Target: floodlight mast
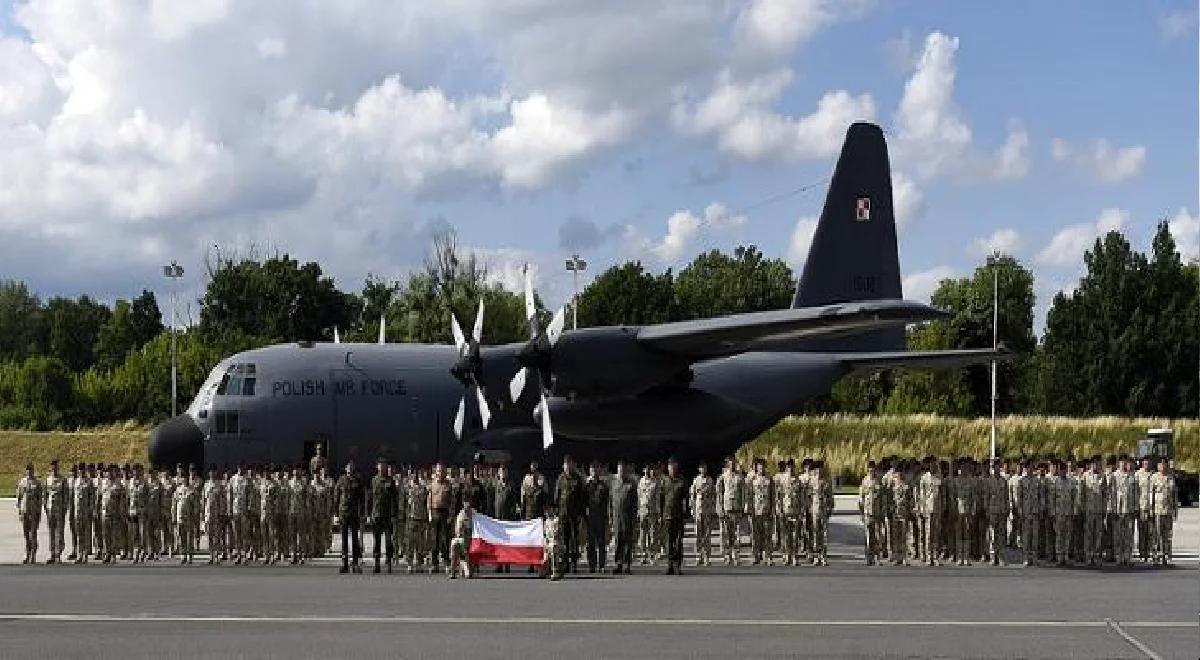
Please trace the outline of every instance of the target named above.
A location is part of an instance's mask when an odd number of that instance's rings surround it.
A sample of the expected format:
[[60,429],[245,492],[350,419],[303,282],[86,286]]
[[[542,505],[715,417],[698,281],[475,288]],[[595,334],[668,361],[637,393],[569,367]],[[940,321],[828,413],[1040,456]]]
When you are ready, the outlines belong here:
[[578,321],[579,273],[587,269],[587,263],[576,253],[566,260],[566,270],[573,273],[573,288],[574,292],[572,302],[572,329],[577,329]]
[[183,277],[184,268],[173,261],[168,265],[163,266],[163,273],[171,282],[170,294],[171,298],[171,416],[175,417],[177,413],[177,295],[177,281]]

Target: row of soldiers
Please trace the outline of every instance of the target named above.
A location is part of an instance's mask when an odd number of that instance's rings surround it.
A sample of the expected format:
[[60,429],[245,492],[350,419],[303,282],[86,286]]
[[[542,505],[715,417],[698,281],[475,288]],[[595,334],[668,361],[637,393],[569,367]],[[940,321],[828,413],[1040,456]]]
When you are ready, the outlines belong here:
[[[194,561],[202,534],[208,538],[209,562],[302,562],[326,554],[335,525],[343,531],[342,571],[361,572],[363,529],[372,529],[376,572],[406,559],[408,570],[437,570],[451,559],[456,517],[464,506],[502,520],[533,519],[551,511],[562,536],[561,569],[576,572],[584,555],[590,571],[604,571],[611,555],[615,572],[629,573],[637,555],[643,565],[667,559],[668,571],[678,572],[683,554],[670,552],[674,519],[694,519],[697,565],[711,565],[714,533],[719,535],[721,557],[728,566],[741,562],[740,531],[748,526],[752,562],[827,564],[828,521],[833,509],[833,484],[821,460],[781,461],[774,475],[768,475],[765,461],[756,459],[747,473],[731,457],[714,478],[703,464],[686,486],[680,515],[670,507],[676,494],[669,470],[646,464],[637,477],[631,464],[619,461],[615,475],[596,462],[582,473],[568,457],[552,487],[535,461],[518,481],[505,466],[401,468],[380,460],[370,483],[362,485],[352,463],[334,483],[319,455],[304,469],[238,467],[233,473],[212,471],[202,480],[195,468],[145,472],[140,466],[73,465],[70,476],[61,477],[56,461],[43,481],[29,465],[18,487],[17,507],[26,536],[26,562],[33,562],[41,517],[45,513],[51,544],[49,563],[61,561],[66,527],[72,534],[70,560],[143,561],[178,555],[183,563]],[[951,462],[928,458],[923,461],[888,459],[871,465],[859,491],[868,562],[1005,561],[1005,548],[1022,550],[1026,561],[1130,562],[1135,543],[1141,560],[1167,563],[1171,556],[1171,527],[1178,508],[1169,466],[1130,468],[1129,459],[1083,462],[1034,461],[982,464],[967,459]]]
[[904,565],[912,560],[934,565],[947,560],[962,566],[978,560],[996,565],[1007,562],[1009,550],[1018,551],[1026,567],[1042,562],[1096,566],[1108,561],[1125,567],[1133,562],[1135,550],[1140,561],[1168,565],[1172,559],[1173,524],[1178,514],[1176,483],[1169,463],[1163,462],[1154,467],[1147,458],[1135,471],[1128,456],[1110,457],[1106,462],[1099,455],[1089,460],[1037,460],[977,462],[967,457],[950,462],[929,457],[921,461],[891,459],[870,463],[859,490],[858,507],[864,523],[867,564],[885,560]]
[[194,563],[202,535],[208,538],[209,564],[232,560],[237,563],[290,561],[297,564],[327,552],[332,532],[333,485],[322,465],[311,479],[306,469],[252,469],[240,466],[233,474],[211,470],[203,480],[194,466],[178,466],[173,474],[166,470],[146,470],[140,465],[127,466],[84,464],[73,465],[68,477],[61,475],[58,462],[52,460],[48,477],[39,480],[30,464],[17,486],[17,506],[25,541],[25,563],[33,563],[38,549],[38,530],[44,513],[49,533],[49,564],[63,562],[66,529],[70,530],[71,548],[66,560],[84,564],[93,559],[108,563],[126,559],[138,563],[179,556],[180,563]]

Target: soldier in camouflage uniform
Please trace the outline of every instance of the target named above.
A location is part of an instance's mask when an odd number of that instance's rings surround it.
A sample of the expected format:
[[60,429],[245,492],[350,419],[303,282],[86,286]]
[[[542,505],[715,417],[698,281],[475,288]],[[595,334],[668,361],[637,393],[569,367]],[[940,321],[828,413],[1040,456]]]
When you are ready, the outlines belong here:
[[954,521],[955,538],[954,555],[958,565],[965,566],[970,564],[970,546],[973,538],[976,519],[976,505],[977,495],[974,478],[967,459],[961,459],[958,464],[956,475],[950,479],[947,490]]
[[563,531],[560,517],[553,507],[547,504],[544,511],[543,531],[545,540],[545,564],[544,571],[549,574],[550,580],[555,581],[559,580],[563,577],[564,571],[563,546]]
[[228,490],[230,525],[230,545],[234,564],[239,565],[248,560],[250,540],[249,533],[249,491],[251,487],[244,465],[238,464],[234,474],[228,479]]
[[801,549],[800,544],[800,529],[803,523],[803,512],[799,479],[795,473],[795,460],[789,460],[785,462],[783,471],[775,477],[775,514],[781,533],[781,548],[784,565],[793,566],[798,563]]
[[1127,566],[1132,563],[1134,520],[1136,516],[1138,495],[1137,490],[1137,483],[1131,470],[1128,457],[1121,456],[1118,469],[1111,475],[1109,483],[1109,499],[1113,512],[1113,525],[1114,555],[1118,565]]
[[892,546],[890,557],[893,564],[899,566],[908,564],[908,554],[909,548],[908,537],[910,532],[909,523],[913,516],[914,506],[914,489],[905,470],[901,468],[895,470],[892,477],[889,500],[889,507],[891,523],[891,534],[890,538]]
[[583,499],[586,510],[587,546],[587,557],[589,572],[604,571],[606,565],[607,547],[605,541],[605,533],[608,522],[610,505],[609,480],[601,474],[601,465],[594,461],[589,468],[589,474],[583,486]]
[[810,560],[815,559],[815,544],[814,540],[815,528],[812,512],[814,508],[813,497],[814,493],[812,485],[816,475],[816,466],[811,458],[806,457],[802,462],[797,477],[797,482],[801,515],[798,521],[797,535],[798,551],[806,558]]
[[126,504],[126,490],[115,465],[111,465],[109,469],[100,498],[101,515],[104,527],[105,563],[112,563],[117,560],[121,547],[120,538]]
[[627,463],[619,462],[612,488],[612,512],[615,544],[614,555],[614,573],[630,573],[636,539],[636,528],[638,501],[637,487],[634,479],[629,475]]
[[126,509],[127,518],[129,522],[129,538],[133,547],[132,558],[134,563],[143,563],[150,554],[150,528],[149,521],[150,499],[150,490],[149,485],[143,475],[141,464],[134,466],[133,475],[127,483],[127,499],[128,505]]
[[276,562],[280,549],[277,544],[280,536],[276,528],[277,523],[276,512],[281,498],[280,485],[270,469],[264,469],[258,483],[259,522],[258,526],[259,546],[259,553],[264,564],[272,564]]
[[392,471],[394,487],[395,503],[393,508],[394,514],[392,524],[395,548],[394,561],[397,567],[401,558],[407,557],[407,511],[408,507],[407,496],[407,473],[401,468],[397,468]]
[[1178,515],[1178,506],[1177,487],[1172,470],[1165,460],[1158,464],[1159,470],[1150,480],[1152,511],[1156,523],[1155,536],[1156,544],[1154,552],[1154,562],[1165,566],[1172,566],[1173,552],[1173,530],[1174,522]]
[[79,545],[75,548],[75,564],[86,564],[93,549],[92,545],[96,490],[95,483],[84,467],[80,472],[72,491],[76,536]]
[[647,465],[644,469],[644,475],[638,482],[638,519],[639,543],[642,553],[641,565],[649,565],[655,558],[658,542],[657,535],[659,520],[661,513],[659,508],[661,501],[660,482],[655,474],[653,466]]
[[198,541],[195,537],[195,529],[193,523],[199,508],[199,496],[189,478],[176,485],[174,492],[172,505],[173,519],[176,531],[175,536],[181,558],[180,564],[193,563]]
[[204,523],[204,530],[208,537],[209,555],[208,564],[221,563],[227,556],[227,538],[226,531],[229,508],[228,486],[225,480],[221,479],[216,470],[210,469],[202,491],[202,512]]
[[372,526],[374,573],[380,573],[380,562],[381,550],[385,555],[387,572],[391,573],[395,550],[392,524],[396,504],[395,485],[385,460],[381,458],[377,461],[376,474],[370,482],[368,508],[369,521]]
[[877,473],[877,464],[873,461],[869,461],[866,475],[860,484],[858,503],[858,508],[864,524],[866,563],[873,566],[880,551],[879,547],[882,540],[882,527],[886,505],[885,490]]
[[772,566],[771,534],[774,505],[774,496],[772,480],[766,475],[766,462],[757,458],[754,463],[754,474],[746,481],[749,498],[747,505],[747,513],[751,519],[751,547],[753,564],[765,563]]
[[707,473],[707,466],[702,462],[699,466],[699,472],[692,482],[689,493],[689,502],[695,526],[695,549],[697,556],[696,565],[711,565],[711,550],[712,522],[716,515],[716,487],[714,481]]
[[1023,525],[1022,515],[1019,504],[1020,486],[1022,478],[1020,464],[1014,464],[1009,469],[1009,473],[1007,477],[1008,499],[1009,497],[1011,525],[1009,539],[1009,546],[1015,550],[1023,547],[1021,536]]
[[163,483],[160,477],[152,467],[147,471],[146,479],[148,494],[147,500],[146,521],[144,528],[149,537],[147,548],[150,560],[157,560],[162,550],[162,532],[161,528],[162,510],[164,503]]
[[946,498],[945,487],[940,468],[936,461],[931,460],[926,462],[924,471],[919,480],[916,490],[917,534],[923,538],[921,560],[931,566],[938,564],[941,558],[940,551],[941,520]]
[[471,497],[463,497],[460,511],[456,514],[450,545],[450,560],[447,572],[449,579],[455,579],[460,572],[466,578],[472,578],[475,574],[474,568],[469,559],[469,548],[473,533],[473,517],[475,513]]
[[1063,567],[1067,564],[1072,531],[1071,526],[1074,507],[1075,489],[1072,483],[1064,474],[1065,468],[1061,463],[1055,462],[1054,467],[1054,472],[1048,483],[1053,515],[1055,539],[1054,555],[1059,565]]
[[61,563],[61,557],[65,543],[65,526],[70,497],[67,481],[59,474],[59,461],[53,460],[50,464],[50,474],[46,477],[43,489],[43,503],[48,525],[50,552],[46,564]]
[[834,508],[834,497],[832,481],[827,472],[824,461],[815,461],[808,482],[808,489],[811,495],[808,499],[810,512],[812,553],[811,558],[812,564],[817,565],[827,566],[828,534],[828,523]]
[[1107,495],[1108,487],[1106,475],[1101,471],[1101,463],[1098,457],[1092,462],[1090,471],[1085,475],[1082,481],[1084,496],[1085,534],[1084,549],[1089,566],[1094,566],[1103,561],[1103,531],[1108,508]]
[[413,469],[410,474],[406,489],[407,512],[406,519],[408,527],[406,534],[408,547],[406,556],[407,568],[408,573],[413,573],[422,566],[428,551],[428,525],[429,521],[428,500],[428,490],[417,469]]
[[312,557],[323,557],[329,550],[332,539],[333,531],[332,521],[334,513],[333,508],[334,485],[328,474],[327,466],[321,465],[318,470],[313,482],[314,536],[313,540]]
[[17,484],[16,510],[22,526],[25,549],[23,564],[32,564],[36,562],[36,554],[38,547],[38,530],[42,513],[44,489],[42,482],[37,479],[32,463],[25,466],[25,475]]
[[341,553],[342,565],[339,572],[344,574],[350,572],[361,573],[362,548],[360,530],[363,505],[363,489],[357,473],[352,462],[347,462],[343,475],[339,478],[335,491],[336,510],[341,528]]
[[983,480],[986,498],[987,523],[989,547],[988,555],[993,566],[1003,563],[1007,564],[1005,556],[1005,551],[1008,535],[1008,521],[1010,510],[1008,483],[1001,474],[1001,465],[998,460],[993,463],[991,475]]
[[1040,545],[1040,523],[1041,513],[1045,508],[1043,500],[1044,494],[1041,475],[1031,470],[1031,461],[1023,461],[1018,490],[1019,495],[1015,504],[1019,513],[1022,527],[1021,538],[1025,566],[1035,565],[1038,561]]
[[1142,458],[1140,466],[1134,476],[1137,486],[1137,508],[1136,513],[1138,554],[1141,561],[1149,562],[1155,545],[1154,538],[1156,523],[1153,512],[1151,480],[1154,475],[1149,458]]
[[740,547],[740,524],[745,508],[746,503],[744,478],[738,470],[734,458],[727,458],[723,472],[717,480],[716,487],[720,518],[722,550],[725,565],[737,565],[739,561]]
[[678,462],[673,458],[668,461],[665,484],[661,491],[661,508],[663,519],[664,540],[666,548],[667,575],[681,575],[683,556],[683,539],[689,487],[681,475]]

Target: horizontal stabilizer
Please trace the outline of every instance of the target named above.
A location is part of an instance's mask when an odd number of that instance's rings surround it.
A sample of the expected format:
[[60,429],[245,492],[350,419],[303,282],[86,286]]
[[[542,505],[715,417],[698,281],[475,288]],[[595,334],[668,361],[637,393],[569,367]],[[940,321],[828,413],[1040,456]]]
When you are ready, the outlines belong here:
[[867,371],[888,368],[902,368],[938,370],[959,368],[988,363],[994,360],[1005,361],[1013,358],[1013,354],[1002,346],[1001,348],[925,351],[858,352],[839,354],[835,357],[854,371]]
[[902,300],[871,300],[819,306],[749,313],[706,319],[668,323],[643,327],[638,332],[637,339],[639,343],[654,349],[698,359],[730,355],[755,349],[754,342],[817,338],[848,335],[888,328],[903,329],[905,325],[944,318],[947,314],[926,304]]

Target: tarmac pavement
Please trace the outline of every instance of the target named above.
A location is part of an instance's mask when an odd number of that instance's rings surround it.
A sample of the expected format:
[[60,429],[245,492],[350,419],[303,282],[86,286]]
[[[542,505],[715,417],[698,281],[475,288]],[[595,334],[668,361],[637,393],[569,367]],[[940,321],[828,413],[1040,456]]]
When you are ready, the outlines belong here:
[[[555,584],[517,572],[505,575],[484,572],[482,579],[447,581],[444,575],[337,575],[333,558],[302,566],[115,565],[0,566],[0,658],[393,657],[549,658],[576,657],[964,657],[1200,658],[1200,574],[1195,563],[1200,510],[1181,511],[1175,539],[1182,556],[1174,569],[967,567],[867,567],[862,562],[861,529],[850,498],[839,496],[830,566],[793,568],[752,566],[687,569],[682,577],[662,576],[663,567],[634,567],[634,576],[573,575]],[[19,561],[21,545],[14,514],[0,515],[0,561]]]

